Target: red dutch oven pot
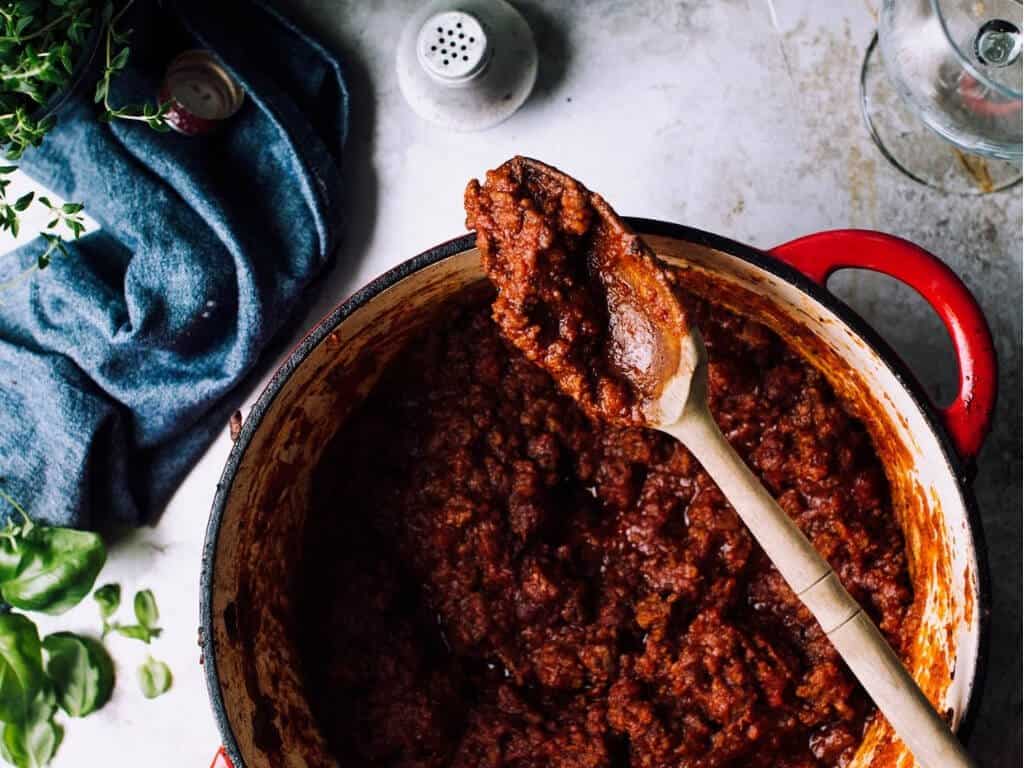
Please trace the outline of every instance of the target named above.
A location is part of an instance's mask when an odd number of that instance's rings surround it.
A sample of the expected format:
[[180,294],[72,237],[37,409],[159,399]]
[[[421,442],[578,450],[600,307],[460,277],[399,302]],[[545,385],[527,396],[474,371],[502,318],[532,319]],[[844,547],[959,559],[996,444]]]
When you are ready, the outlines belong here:
[[[963,737],[973,718],[982,686],[990,595],[981,525],[970,486],[974,462],[986,434],[996,398],[996,360],[990,333],[979,306],[959,278],[935,256],[904,240],[877,232],[844,229],[809,235],[766,252],[705,232],[661,221],[629,220],[664,260],[706,273],[715,285],[715,299],[771,328],[822,370],[847,407],[865,423],[885,468],[896,514],[906,540],[915,599],[909,618],[915,627],[905,660],[917,682]],[[307,335],[276,373],[247,418],[219,483],[208,527],[202,570],[201,634],[209,692],[224,744],[214,765],[254,768],[336,765],[305,697],[301,662],[294,642],[296,565],[302,560],[303,530],[310,505],[310,480],[323,448],[370,389],[389,360],[447,300],[484,280],[471,233],[440,245],[397,266],[342,302]],[[960,377],[957,395],[949,406],[935,406],[896,354],[861,318],[826,289],[827,278],[840,269],[864,269],[888,274],[915,289],[940,316],[952,340]],[[880,716],[872,722],[850,768],[914,765],[911,757]]]

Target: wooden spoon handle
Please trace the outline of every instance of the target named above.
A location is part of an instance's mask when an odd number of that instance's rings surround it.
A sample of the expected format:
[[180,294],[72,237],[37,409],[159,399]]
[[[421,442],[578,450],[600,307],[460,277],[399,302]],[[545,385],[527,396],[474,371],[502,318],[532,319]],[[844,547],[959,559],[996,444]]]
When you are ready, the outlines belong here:
[[835,573],[729,444],[714,421],[703,397],[691,397],[680,422],[661,428],[684,443],[712,477],[783,577],[820,623],[831,642],[922,768],[972,768],[976,765],[925,696],[875,625],[843,586]]

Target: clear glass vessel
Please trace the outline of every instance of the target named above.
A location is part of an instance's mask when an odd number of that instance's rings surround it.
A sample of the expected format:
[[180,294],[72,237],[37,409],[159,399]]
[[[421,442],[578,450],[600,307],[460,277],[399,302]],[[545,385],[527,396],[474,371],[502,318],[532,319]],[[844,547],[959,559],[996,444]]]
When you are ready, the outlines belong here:
[[883,0],[877,35],[868,49],[861,76],[862,108],[871,134],[885,156],[911,178],[939,189],[964,194],[979,194],[1007,188],[1020,181],[1022,150],[1022,5],[1020,0]]

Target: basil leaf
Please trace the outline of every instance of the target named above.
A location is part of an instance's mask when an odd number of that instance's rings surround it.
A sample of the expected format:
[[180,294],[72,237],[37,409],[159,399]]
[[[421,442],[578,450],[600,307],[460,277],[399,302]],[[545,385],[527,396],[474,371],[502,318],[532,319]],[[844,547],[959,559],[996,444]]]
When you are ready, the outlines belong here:
[[172,683],[172,676],[170,668],[162,662],[149,657],[137,670],[139,684],[144,696],[149,699],[156,698],[168,690]]
[[110,583],[100,587],[92,594],[99,607],[101,617],[105,620],[111,617],[117,610],[120,604],[121,596],[121,588],[119,584],[114,583]]
[[46,672],[53,684],[60,707],[72,717],[83,717],[97,710],[109,700],[114,682],[113,664],[104,647],[92,639],[79,636],[69,632],[59,632],[46,637],[42,645],[47,654]]
[[154,628],[159,618],[159,613],[155,599],[152,592],[148,589],[137,592],[134,598],[134,611],[139,624],[148,628]]
[[115,624],[110,628],[117,633],[127,638],[140,640],[148,644],[162,633],[162,629],[146,627],[141,625],[123,625]]
[[52,720],[55,709],[53,693],[45,689],[38,692],[25,718],[18,722],[9,722],[3,728],[0,751],[5,760],[18,768],[42,768],[50,763],[63,737],[63,729]]
[[20,722],[24,720],[37,692],[45,683],[43,672],[39,637],[35,624],[20,614],[10,613],[0,616],[0,720],[7,722]]
[[20,546],[20,542],[16,539],[5,539],[0,542],[0,583],[15,576],[22,562],[24,551]]
[[105,561],[106,553],[102,540],[97,534],[73,529],[36,526],[18,543],[25,551],[17,575],[0,583],[0,595],[13,606],[24,610],[39,611],[50,614],[62,613],[78,603],[90,591],[97,576]]

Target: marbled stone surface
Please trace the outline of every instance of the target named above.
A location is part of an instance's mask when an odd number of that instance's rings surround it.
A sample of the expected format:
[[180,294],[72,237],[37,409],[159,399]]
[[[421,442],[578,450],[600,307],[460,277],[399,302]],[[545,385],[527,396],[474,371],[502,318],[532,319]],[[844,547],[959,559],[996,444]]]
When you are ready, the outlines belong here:
[[[1021,188],[981,198],[955,198],[921,187],[892,169],[871,142],[859,115],[858,77],[864,51],[874,30],[874,0],[847,3],[780,0],[717,0],[713,2],[516,1],[536,32],[542,60],[537,89],[521,111],[499,127],[476,135],[445,132],[419,120],[403,102],[394,73],[394,44],[415,2],[293,0],[288,11],[344,55],[352,88],[353,128],[346,156],[350,193],[347,241],[304,325],[310,325],[343,297],[385,269],[463,231],[461,196],[465,181],[517,152],[536,156],[578,175],[624,213],[676,221],[766,247],[818,230],[841,227],[873,228],[907,237],[948,261],[980,299],[998,343],[1001,394],[992,433],[980,459],[975,487],[984,522],[994,586],[991,653],[983,705],[970,745],[982,765],[1003,768],[1021,765]],[[195,648],[200,548],[208,509],[230,444],[226,429],[183,486],[157,527],[136,532],[114,546],[105,577],[121,580],[127,590],[150,585],[160,601],[166,633],[150,650],[173,666],[176,687],[162,699],[147,703],[137,692],[133,669],[146,652],[127,641],[111,641],[122,679],[112,704],[99,716],[69,723],[56,766],[207,766],[217,741]],[[951,396],[956,375],[950,344],[937,318],[910,289],[872,274],[848,273],[836,276],[829,286],[867,318],[900,351],[939,402]],[[95,608],[88,604],[52,625],[95,628]],[[261,388],[254,387],[242,409],[245,414]]]

